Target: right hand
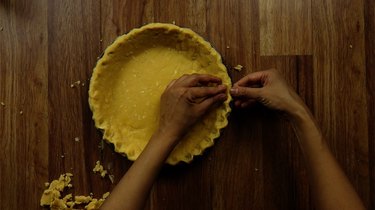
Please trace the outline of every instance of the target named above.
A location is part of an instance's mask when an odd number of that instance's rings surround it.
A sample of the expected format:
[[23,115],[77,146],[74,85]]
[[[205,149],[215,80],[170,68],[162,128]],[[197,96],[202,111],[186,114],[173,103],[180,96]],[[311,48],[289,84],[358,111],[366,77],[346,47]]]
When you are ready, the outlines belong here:
[[269,108],[285,112],[288,114],[292,114],[296,110],[302,107],[304,107],[304,103],[298,95],[277,70],[273,69],[251,73],[244,77],[234,84],[230,92],[234,99],[235,106],[243,108],[250,106],[255,102],[259,102]]

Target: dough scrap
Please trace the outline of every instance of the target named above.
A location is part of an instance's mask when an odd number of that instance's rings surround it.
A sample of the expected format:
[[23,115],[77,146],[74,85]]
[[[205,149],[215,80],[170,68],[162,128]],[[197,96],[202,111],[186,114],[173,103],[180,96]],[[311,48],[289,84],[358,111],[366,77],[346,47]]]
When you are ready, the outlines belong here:
[[72,186],[71,181],[71,177],[74,175],[70,173],[66,173],[61,175],[58,180],[54,180],[49,184],[45,184],[46,187],[49,187],[43,193],[41,197],[40,204],[42,206],[48,207],[53,210],[59,210],[72,209],[76,205],[87,204],[84,209],[98,209],[103,203],[110,193],[108,192],[103,194],[102,198],[98,199],[91,197],[93,196],[88,196],[80,195],[74,196],[74,201],[72,193],[65,195],[62,199],[62,194],[66,188],[71,188],[68,186]]
[[238,64],[239,65],[237,65],[233,68],[238,71],[241,71],[243,68],[243,66]]
[[104,170],[104,168],[101,164],[100,161],[97,161],[95,166],[93,170],[94,173],[99,173],[102,178],[104,178],[107,174],[107,170]]

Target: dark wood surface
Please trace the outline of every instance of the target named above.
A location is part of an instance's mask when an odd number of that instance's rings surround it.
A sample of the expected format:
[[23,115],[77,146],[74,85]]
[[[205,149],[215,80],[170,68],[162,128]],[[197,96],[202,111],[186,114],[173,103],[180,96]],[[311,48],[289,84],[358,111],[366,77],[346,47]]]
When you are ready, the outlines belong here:
[[[205,0],[156,0],[132,1],[110,0],[106,1],[68,0],[49,1],[45,0],[0,0],[0,101],[6,105],[0,108],[0,209],[40,209],[39,201],[45,182],[57,178],[61,173],[74,172],[73,193],[99,195],[112,189],[115,184],[92,173],[96,160],[101,160],[117,182],[130,166],[131,162],[113,151],[113,146],[106,144],[101,151],[101,133],[95,129],[88,105],[88,81],[98,56],[116,37],[144,24],[152,22],[168,22],[193,29],[211,43],[221,54],[234,82],[248,73],[272,67],[280,69],[287,79],[303,98],[314,114],[333,152],[369,209],[375,209],[375,44],[375,3],[371,0],[240,0]],[[151,193],[145,209],[315,209],[309,190],[308,175],[295,136],[287,121],[278,114],[261,107],[255,107],[250,110],[233,110],[229,124],[215,145],[191,163],[164,167]],[[79,79],[85,86],[70,88],[71,84]],[[241,72],[234,71],[231,67],[239,64],[245,66]]]

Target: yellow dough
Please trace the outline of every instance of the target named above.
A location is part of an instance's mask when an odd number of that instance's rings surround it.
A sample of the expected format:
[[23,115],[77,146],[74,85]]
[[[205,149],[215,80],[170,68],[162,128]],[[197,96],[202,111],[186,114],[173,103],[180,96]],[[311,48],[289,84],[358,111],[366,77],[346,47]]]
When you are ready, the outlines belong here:
[[[213,49],[211,45],[190,29],[178,27],[172,24],[152,23],[131,31],[127,34],[117,38],[114,43],[107,48],[103,56],[97,63],[92,76],[89,91],[89,101],[96,127],[104,131],[103,138],[114,145],[115,151],[127,156],[131,160],[135,160],[140,154],[148,142],[153,133],[157,129],[161,95],[169,83],[185,74],[208,74],[220,77],[225,85],[231,88],[231,81],[217,51]],[[215,138],[219,137],[221,129],[227,125],[227,116],[230,111],[229,103],[231,99],[228,93],[228,99],[224,104],[208,113],[202,120],[198,122],[172,152],[166,162],[173,165],[181,161],[190,162],[194,155],[199,155],[208,147],[213,145]]]

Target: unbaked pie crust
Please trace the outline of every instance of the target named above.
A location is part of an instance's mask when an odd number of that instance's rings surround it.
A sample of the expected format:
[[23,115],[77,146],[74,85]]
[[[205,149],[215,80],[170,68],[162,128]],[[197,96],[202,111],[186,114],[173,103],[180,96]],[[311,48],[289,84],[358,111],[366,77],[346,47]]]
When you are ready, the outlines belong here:
[[[94,69],[89,88],[89,101],[96,127],[103,131],[103,138],[114,145],[115,151],[124,155],[131,160],[136,160],[157,128],[159,115],[160,97],[166,87],[172,80],[180,77],[185,74],[208,74],[220,77],[226,86],[231,88],[231,81],[219,54],[208,42],[191,30],[186,28],[181,28],[173,24],[151,23],[140,28],[134,29],[127,34],[120,36],[106,50]],[[212,110],[200,120],[178,144],[167,159],[167,163],[174,165],[181,161],[190,162],[195,155],[201,155],[206,148],[212,146],[215,138],[219,137],[221,129],[228,125],[227,117],[230,111],[229,103],[231,98],[228,93],[228,99],[218,108]]]

